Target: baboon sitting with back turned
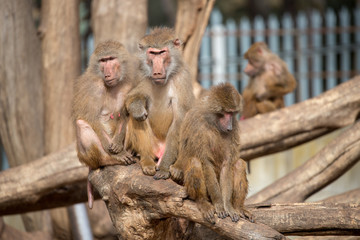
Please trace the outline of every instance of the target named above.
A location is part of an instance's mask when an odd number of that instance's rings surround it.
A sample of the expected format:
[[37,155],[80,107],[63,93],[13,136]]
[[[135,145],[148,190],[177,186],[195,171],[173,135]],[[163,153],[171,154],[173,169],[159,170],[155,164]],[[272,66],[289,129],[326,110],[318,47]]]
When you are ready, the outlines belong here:
[[212,223],[215,223],[214,212],[220,218],[224,218],[228,215],[235,223],[241,218],[246,218],[253,222],[252,214],[244,209],[244,202],[248,189],[248,184],[246,174],[246,162],[240,158],[240,149],[239,128],[236,115],[242,111],[242,97],[231,84],[227,83],[212,87],[208,93],[197,102],[197,103],[186,115],[180,130],[179,151],[179,155],[177,160],[174,165],[170,166],[170,171],[172,179],[178,182],[183,182],[188,193],[190,199],[195,200],[205,219]]

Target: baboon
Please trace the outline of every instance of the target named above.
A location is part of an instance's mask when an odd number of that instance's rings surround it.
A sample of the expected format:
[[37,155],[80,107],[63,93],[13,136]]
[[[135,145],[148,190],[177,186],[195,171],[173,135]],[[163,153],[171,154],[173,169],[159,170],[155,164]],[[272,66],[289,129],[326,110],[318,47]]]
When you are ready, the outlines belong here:
[[243,71],[250,77],[249,85],[243,90],[244,105],[243,118],[249,118],[256,115],[256,114],[269,112],[284,107],[284,103],[283,96],[292,91],[296,88],[296,81],[292,74],[289,71],[285,62],[272,52],[270,50],[264,42],[258,42],[253,44],[245,54],[244,58],[248,60],[248,64]]
[[240,158],[240,149],[239,128],[237,118],[237,114],[241,113],[242,109],[242,97],[231,84],[225,83],[217,86],[213,86],[207,94],[199,100],[195,106],[187,113],[180,130],[179,151],[179,155],[177,161],[170,168],[171,176],[174,181],[179,182],[183,182],[188,193],[190,199],[195,200],[205,219],[212,223],[215,223],[214,212],[220,218],[224,218],[228,216],[235,222],[242,218],[246,218],[253,221],[252,216],[244,207],[244,202],[248,189],[248,184],[246,174],[246,162]]
[[[173,29],[164,27],[160,28],[155,28],[147,35],[140,40],[139,47],[140,51],[139,56],[141,62],[139,69],[141,79],[139,84],[129,93],[125,104],[130,117],[128,124],[128,130],[126,136],[126,148],[133,150],[140,155],[140,163],[144,174],[153,175],[155,179],[165,179],[169,177],[169,167],[176,159],[178,152],[178,140],[180,125],[186,113],[190,108],[194,99],[190,75],[187,67],[183,61],[181,47],[182,43],[180,39],[175,36]],[[157,166],[153,159],[159,158]]]
[[[87,165],[91,169],[95,169],[102,166],[120,164],[133,164],[135,160],[130,153],[125,150],[123,146],[126,132],[126,123],[127,119],[123,107],[127,93],[134,87],[135,83],[133,78],[132,61],[133,61],[122,44],[118,42],[109,40],[98,44],[94,52],[90,58],[89,65],[85,72],[77,79],[74,85],[74,95],[72,107],[72,113],[76,128],[77,152],[79,160]],[[89,205],[91,209],[90,198],[93,196],[89,196]],[[88,188],[92,187],[88,184]]]

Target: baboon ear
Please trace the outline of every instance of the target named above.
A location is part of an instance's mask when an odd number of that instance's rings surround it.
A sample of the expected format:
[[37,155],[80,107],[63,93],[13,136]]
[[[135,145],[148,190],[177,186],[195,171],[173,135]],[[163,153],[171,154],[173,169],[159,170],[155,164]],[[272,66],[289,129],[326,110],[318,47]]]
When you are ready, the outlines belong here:
[[144,50],[144,46],[140,43],[138,45],[139,50]]
[[174,40],[173,39],[173,43],[175,47],[179,48],[182,44],[181,40],[177,38]]

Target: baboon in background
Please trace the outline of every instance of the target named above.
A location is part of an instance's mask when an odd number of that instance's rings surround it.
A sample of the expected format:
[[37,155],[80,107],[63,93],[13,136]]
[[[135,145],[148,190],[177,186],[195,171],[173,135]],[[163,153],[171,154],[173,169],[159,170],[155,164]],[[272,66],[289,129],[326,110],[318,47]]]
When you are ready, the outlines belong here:
[[[135,83],[132,77],[133,73],[132,66],[134,65],[133,61],[122,44],[115,41],[106,41],[97,45],[96,49],[90,58],[88,69],[76,80],[74,87],[74,95],[72,109],[72,113],[75,123],[76,129],[77,151],[79,160],[87,165],[91,169],[95,169],[102,166],[120,164],[131,164],[136,161],[129,152],[125,151],[123,146],[125,137],[126,125],[127,118],[123,112],[124,102],[128,92],[134,87]],[[92,208],[92,194],[90,191],[89,202],[89,207]],[[92,187],[88,183],[88,188]]]
[[243,118],[249,118],[256,115],[256,114],[269,112],[284,107],[284,103],[283,96],[292,91],[296,88],[296,81],[292,74],[289,71],[286,63],[273,53],[270,50],[264,42],[257,42],[252,45],[245,54],[244,57],[249,61],[244,71],[250,78],[249,85],[243,90],[244,105]]
[[[126,102],[126,108],[130,116],[127,129],[126,140],[126,148],[133,150],[140,155],[140,163],[144,174],[153,175],[155,179],[165,179],[169,177],[169,167],[176,159],[178,152],[178,140],[180,125],[186,113],[190,108],[194,99],[191,80],[189,72],[183,60],[181,49],[181,42],[172,29],[164,27],[162,28],[155,28],[147,35],[140,40],[139,46],[140,52],[139,56],[141,61],[139,70],[141,79],[140,83],[129,93]],[[158,165],[156,167],[155,158],[158,158]]]
[[246,162],[240,158],[240,150],[239,127],[236,117],[242,110],[242,97],[231,84],[227,83],[213,86],[207,94],[199,100],[195,106],[187,113],[180,130],[179,151],[179,155],[177,161],[170,168],[171,175],[172,179],[178,182],[183,182],[191,200],[195,200],[205,219],[212,223],[215,223],[214,213],[221,218],[228,216],[235,222],[242,218],[246,218],[252,220],[252,214],[243,208],[248,189],[248,184],[246,174]]

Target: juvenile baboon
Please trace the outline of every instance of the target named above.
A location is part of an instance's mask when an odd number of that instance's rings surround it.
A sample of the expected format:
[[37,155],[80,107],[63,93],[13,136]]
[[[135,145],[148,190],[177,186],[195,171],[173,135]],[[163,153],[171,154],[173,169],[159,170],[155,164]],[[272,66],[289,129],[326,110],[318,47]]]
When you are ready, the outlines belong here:
[[179,151],[179,156],[175,164],[170,167],[171,176],[173,180],[184,183],[190,199],[195,200],[204,217],[211,223],[215,223],[214,212],[220,218],[224,218],[228,216],[235,222],[242,218],[249,218],[252,222],[252,216],[248,211],[244,209],[244,202],[248,189],[248,184],[246,174],[246,162],[240,158],[240,150],[239,127],[236,117],[242,110],[242,97],[231,84],[227,83],[212,87],[208,93],[198,101],[196,105],[187,113],[180,130]]
[[292,91],[296,88],[296,81],[292,74],[289,71],[285,62],[276,55],[272,53],[265,43],[259,42],[253,44],[245,54],[244,57],[249,61],[244,71],[250,78],[249,85],[243,90],[244,104],[243,118],[248,118],[260,113],[265,113],[284,107],[284,103],[283,96]]

